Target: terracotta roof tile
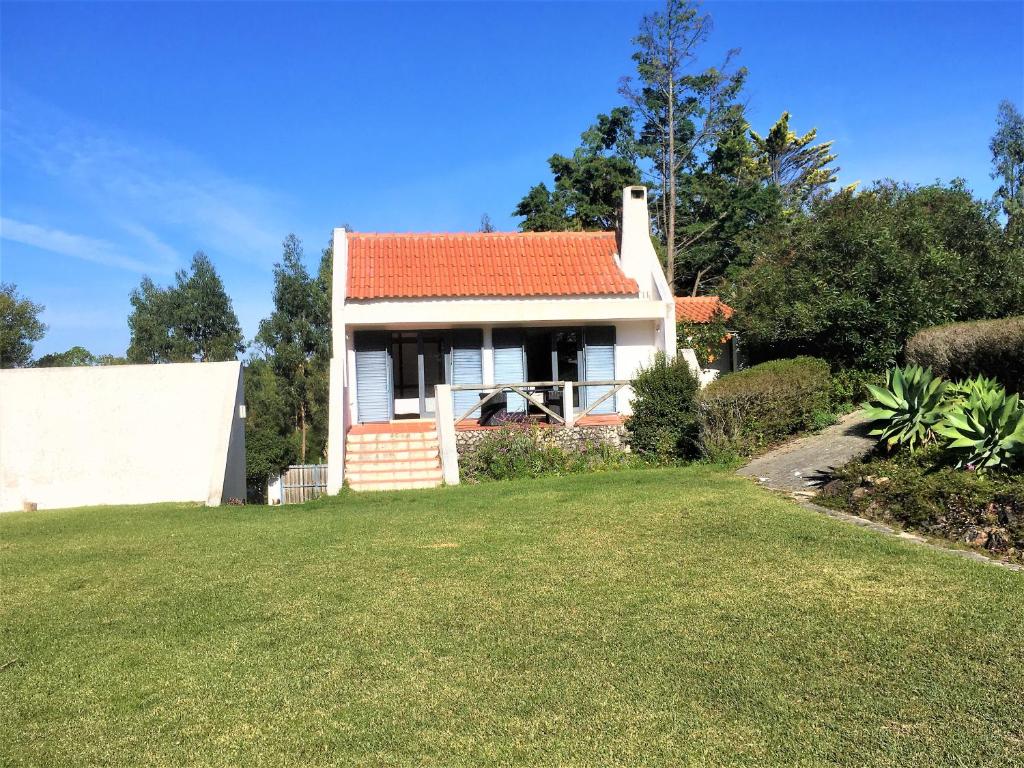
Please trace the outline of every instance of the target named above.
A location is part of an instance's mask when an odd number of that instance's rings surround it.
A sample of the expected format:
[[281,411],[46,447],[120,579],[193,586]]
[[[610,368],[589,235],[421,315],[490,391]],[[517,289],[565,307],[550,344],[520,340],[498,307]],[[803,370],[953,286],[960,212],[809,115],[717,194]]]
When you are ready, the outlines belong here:
[[617,243],[614,233],[539,233],[348,234],[347,298],[355,299],[449,297],[591,295],[638,295],[638,287],[635,281],[625,276],[615,258]]
[[719,309],[727,320],[733,315],[733,310],[716,296],[701,296],[699,297],[675,297],[676,322],[686,321],[700,323],[710,322]]

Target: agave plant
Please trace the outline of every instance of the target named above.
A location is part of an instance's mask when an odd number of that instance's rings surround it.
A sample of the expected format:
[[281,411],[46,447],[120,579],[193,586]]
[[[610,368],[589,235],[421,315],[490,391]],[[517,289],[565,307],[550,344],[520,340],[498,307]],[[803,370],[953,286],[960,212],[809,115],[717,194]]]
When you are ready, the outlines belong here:
[[890,450],[896,446],[907,446],[912,452],[931,438],[933,429],[941,420],[945,409],[943,401],[947,383],[939,377],[934,376],[931,370],[912,365],[902,369],[897,366],[887,372],[887,387],[866,385],[872,398],[862,405],[868,418],[881,424],[869,434],[880,438]]
[[991,469],[1009,468],[1024,456],[1024,407],[1017,394],[1007,395],[1006,390],[998,386],[994,388],[978,388],[961,401],[954,404],[947,410],[941,423],[935,427],[936,433],[948,440],[945,447],[958,457],[957,466],[972,468],[981,473]]
[[961,380],[948,385],[946,393],[948,403],[965,403],[973,396],[988,396],[992,393],[1003,389],[1002,385],[995,379],[979,375],[977,377]]

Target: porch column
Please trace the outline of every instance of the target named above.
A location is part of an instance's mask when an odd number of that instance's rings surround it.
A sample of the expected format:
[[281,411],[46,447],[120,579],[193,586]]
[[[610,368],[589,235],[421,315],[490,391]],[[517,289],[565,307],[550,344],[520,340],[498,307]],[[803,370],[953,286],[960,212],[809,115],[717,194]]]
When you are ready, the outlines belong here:
[[483,336],[482,349],[482,376],[483,380],[480,384],[490,385],[495,383],[494,376],[494,356],[492,326],[484,326],[482,329]]
[[458,457],[451,386],[446,384],[435,385],[435,420],[439,443],[439,451],[444,482],[448,485],[459,485],[459,476]]
[[562,403],[562,414],[565,421],[565,427],[573,427],[575,416],[573,402],[574,394],[572,381],[567,380],[563,382]]

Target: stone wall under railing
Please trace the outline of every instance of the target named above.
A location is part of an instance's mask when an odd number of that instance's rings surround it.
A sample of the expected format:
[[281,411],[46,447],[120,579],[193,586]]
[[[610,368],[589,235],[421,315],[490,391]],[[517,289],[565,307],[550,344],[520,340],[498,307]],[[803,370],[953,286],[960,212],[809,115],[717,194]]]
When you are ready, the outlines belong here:
[[[626,440],[626,428],[623,424],[614,425],[602,424],[598,425],[548,426],[536,427],[541,441],[557,446],[566,451],[576,450],[589,444],[603,443],[616,447],[628,448]],[[459,457],[474,450],[486,436],[493,433],[494,429],[458,430],[454,436]]]

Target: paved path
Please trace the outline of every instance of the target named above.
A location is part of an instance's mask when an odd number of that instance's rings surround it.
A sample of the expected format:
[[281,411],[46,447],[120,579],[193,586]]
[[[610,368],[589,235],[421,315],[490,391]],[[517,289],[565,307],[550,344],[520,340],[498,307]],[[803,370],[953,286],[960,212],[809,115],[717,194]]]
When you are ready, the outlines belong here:
[[828,480],[832,470],[855,458],[864,456],[872,447],[877,439],[866,436],[869,429],[868,423],[859,411],[844,417],[837,423],[815,434],[794,440],[755,459],[739,470],[738,474],[756,479],[766,487],[804,497],[813,496],[821,485]]
[[754,479],[767,488],[786,493],[800,501],[802,506],[841,521],[870,529],[883,534],[943,551],[953,555],[1018,571],[1024,571],[1022,566],[991,558],[979,552],[946,545],[941,541],[847,513],[822,507],[809,501],[828,480],[832,470],[853,459],[867,454],[877,440],[868,436],[869,424],[858,411],[843,418],[836,424],[818,433],[791,441],[754,460],[738,470],[738,474]]

